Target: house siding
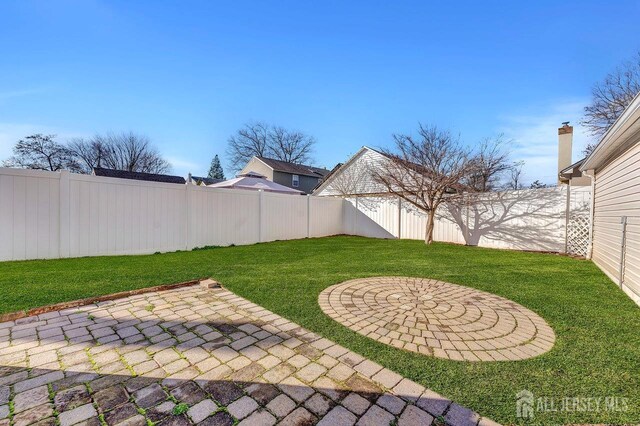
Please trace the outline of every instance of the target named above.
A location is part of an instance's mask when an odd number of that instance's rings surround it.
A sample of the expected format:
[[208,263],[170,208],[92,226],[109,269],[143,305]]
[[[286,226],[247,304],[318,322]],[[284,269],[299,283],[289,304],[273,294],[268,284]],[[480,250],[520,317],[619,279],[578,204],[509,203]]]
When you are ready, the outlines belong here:
[[[595,263],[616,282],[620,284],[620,265],[623,264],[623,280],[621,287],[635,302],[640,304],[640,139],[637,139],[632,147],[620,155],[596,173],[595,179],[593,237],[593,247],[592,258]],[[624,254],[622,249],[623,233],[622,217],[627,217],[626,234],[626,240]]]
[[274,173],[273,169],[258,159],[252,158],[247,164],[241,171],[240,174],[244,174],[250,172],[255,172],[263,175],[269,180],[274,181]]
[[377,152],[368,148],[363,148],[360,152],[355,155],[351,162],[331,176],[329,178],[327,182],[315,195],[324,196],[361,195],[386,193],[389,191],[384,186],[376,182],[372,175],[372,170],[386,160],[384,156]]
[[292,183],[292,178],[293,174],[284,172],[274,171],[273,174],[273,182],[292,188],[302,191],[308,194],[310,194],[313,190],[319,183],[319,178],[311,177],[312,176],[299,175],[299,187],[294,187]]

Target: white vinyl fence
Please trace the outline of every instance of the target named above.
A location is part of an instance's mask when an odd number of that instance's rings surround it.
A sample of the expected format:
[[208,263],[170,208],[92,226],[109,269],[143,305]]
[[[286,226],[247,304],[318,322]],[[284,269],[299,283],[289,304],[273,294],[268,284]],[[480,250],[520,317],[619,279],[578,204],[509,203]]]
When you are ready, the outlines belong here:
[[[300,196],[109,178],[67,173],[0,168],[0,260],[44,259],[101,255],[138,254],[192,249],[201,246],[241,244],[344,234],[381,238],[423,239],[426,219],[423,213],[394,197],[361,197],[353,198]],[[484,194],[466,204],[444,206],[439,210],[434,231],[436,241],[501,248],[565,252],[570,235],[579,235],[570,240],[579,241],[582,234],[574,229],[576,216],[588,214],[589,188],[571,189],[570,213],[567,217],[567,194],[565,188]]]
[[[434,240],[438,241],[498,248],[526,250],[565,252],[572,233],[567,234],[567,229],[575,226],[572,218],[589,215],[590,187],[572,188],[568,204],[566,187],[544,189],[509,191],[477,195],[462,203],[441,206],[438,211],[434,228]],[[394,196],[380,197],[364,197],[348,198],[352,209],[364,213],[365,217],[354,215],[347,227],[351,234],[385,238],[425,239],[426,214]],[[574,252],[586,251],[588,241],[584,241],[584,246]]]
[[183,250],[210,245],[249,244],[258,242],[344,234],[344,217],[348,208],[345,200],[325,197],[297,196],[242,190],[232,190],[81,175],[64,172],[50,172],[0,168],[0,260],[40,259],[104,255],[137,254]]

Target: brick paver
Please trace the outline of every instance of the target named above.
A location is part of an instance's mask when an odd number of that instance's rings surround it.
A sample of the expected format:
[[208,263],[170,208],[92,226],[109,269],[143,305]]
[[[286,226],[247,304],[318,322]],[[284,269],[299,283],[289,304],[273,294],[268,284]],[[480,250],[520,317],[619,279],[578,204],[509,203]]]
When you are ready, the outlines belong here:
[[[540,355],[550,350],[555,342],[555,334],[549,325],[539,316],[525,307],[502,297],[467,287],[429,279],[402,277],[378,277],[352,280],[325,289],[319,296],[319,305],[327,315],[360,334],[395,347],[435,357],[461,361],[506,361],[526,359]],[[376,374],[377,364],[361,365],[357,371],[365,375]]]
[[308,424],[346,425],[425,424],[444,420],[453,425],[488,420],[405,378],[222,288],[195,286],[149,293],[0,324],[0,368],[0,426],[56,425],[63,426],[144,426],[150,424],[166,426]]

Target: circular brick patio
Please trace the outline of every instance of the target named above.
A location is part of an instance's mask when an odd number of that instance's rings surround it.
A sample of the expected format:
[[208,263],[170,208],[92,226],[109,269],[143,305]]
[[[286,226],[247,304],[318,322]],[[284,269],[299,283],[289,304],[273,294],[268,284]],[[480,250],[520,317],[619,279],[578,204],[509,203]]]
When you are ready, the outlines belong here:
[[403,277],[377,277],[352,280],[326,288],[319,296],[320,307],[330,317],[358,333],[389,345],[411,351],[446,359],[474,361],[502,361],[527,359],[544,353],[551,349],[555,340],[554,332],[542,318],[530,310],[514,302],[496,295],[467,287],[430,279]]

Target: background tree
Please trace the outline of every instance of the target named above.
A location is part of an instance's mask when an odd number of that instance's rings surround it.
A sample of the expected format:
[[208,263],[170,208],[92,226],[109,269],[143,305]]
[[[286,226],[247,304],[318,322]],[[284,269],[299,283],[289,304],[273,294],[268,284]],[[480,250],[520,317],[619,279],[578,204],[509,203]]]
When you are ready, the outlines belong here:
[[232,170],[240,170],[253,156],[268,157],[298,164],[309,162],[315,141],[313,137],[298,131],[289,130],[279,126],[274,126],[261,122],[246,124],[228,139],[227,154]]
[[420,124],[417,137],[399,134],[394,135],[395,147],[391,150],[381,150],[388,159],[372,169],[373,178],[389,192],[400,197],[427,214],[427,222],[425,230],[425,244],[432,244],[435,214],[438,207],[450,194],[462,190],[462,182],[474,173],[474,160],[471,155],[449,131],[439,129],[435,126],[427,127]]
[[218,155],[216,154],[212,160],[210,168],[208,174],[208,178],[215,179],[219,179],[223,180],[225,179],[224,172],[219,159]]
[[129,132],[115,134],[97,135],[89,139],[75,139],[70,144],[70,149],[80,165],[83,172],[90,174],[94,167],[102,167],[112,169],[128,171],[161,174],[169,172],[171,168],[170,162],[166,161],[152,144],[148,137]]
[[530,189],[543,189],[548,187],[548,185],[541,182],[542,181],[536,180],[530,184]]
[[[600,138],[618,118],[636,95],[640,92],[640,52],[637,52],[634,58],[625,62],[606,76],[604,80],[595,84],[592,89],[592,99],[590,104],[585,107],[581,124],[586,127],[589,133],[596,138]],[[596,144],[590,144],[586,150],[592,151]]]
[[6,167],[14,167],[41,170],[56,171],[64,169],[74,171],[80,171],[80,167],[71,150],[62,144],[55,141],[55,135],[34,134],[26,137],[17,142],[13,150],[13,156],[2,163]]
[[510,171],[513,166],[509,161],[510,153],[507,147],[507,143],[503,138],[503,134],[493,138],[486,138],[481,141],[476,150],[471,157],[471,168],[473,172],[468,176],[464,178],[464,183],[467,191],[474,192],[487,192],[496,190],[503,186],[502,182],[506,173]]
[[519,190],[523,188],[522,179],[522,169],[524,165],[524,161],[519,161],[513,163],[510,168],[510,178],[507,184],[507,189],[515,190]]
[[109,148],[104,143],[101,138],[95,137],[90,139],[77,138],[70,141],[69,144],[69,148],[77,161],[81,172],[90,175],[95,167],[105,167],[104,160],[108,153]]

